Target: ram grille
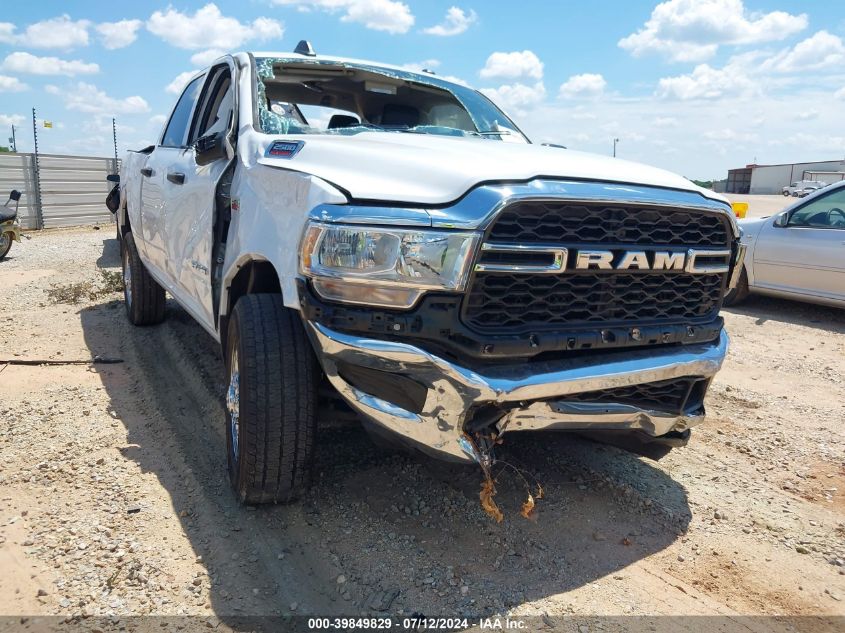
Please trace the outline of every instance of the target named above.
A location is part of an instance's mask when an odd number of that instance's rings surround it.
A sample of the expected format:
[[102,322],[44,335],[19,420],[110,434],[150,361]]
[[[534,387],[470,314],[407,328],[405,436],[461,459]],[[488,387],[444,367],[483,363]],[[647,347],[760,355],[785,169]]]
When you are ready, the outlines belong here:
[[[472,275],[463,306],[463,321],[478,332],[515,333],[579,328],[630,327],[708,323],[717,317],[727,283],[727,273],[702,274],[675,270],[574,270],[570,256],[569,267],[556,274],[534,274],[524,271],[477,271]],[[730,225],[725,215],[714,212],[641,206],[617,206],[589,203],[523,201],[505,208],[490,226],[484,242],[489,245],[554,245],[567,248],[571,254],[583,250],[600,249],[618,252],[640,249],[704,249],[725,250],[730,248]]]

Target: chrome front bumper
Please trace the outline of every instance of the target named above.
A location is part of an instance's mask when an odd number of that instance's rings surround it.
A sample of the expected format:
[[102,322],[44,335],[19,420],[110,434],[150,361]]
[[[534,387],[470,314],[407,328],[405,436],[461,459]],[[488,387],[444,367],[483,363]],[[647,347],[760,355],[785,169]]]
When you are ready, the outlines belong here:
[[[463,436],[463,426],[468,410],[478,406],[500,403],[508,405],[508,414],[497,423],[500,432],[523,430],[637,431],[656,437],[671,432],[682,432],[703,420],[703,411],[697,410],[681,415],[613,403],[582,403],[565,400],[567,395],[687,377],[710,378],[720,369],[730,341],[723,330],[718,341],[661,350],[643,350],[549,362],[486,367],[483,372],[467,369],[412,345],[398,342],[364,338],[335,331],[315,322],[306,321],[306,327],[329,380],[350,405],[378,427],[433,456],[454,461],[470,462],[479,460],[471,445]],[[339,375],[338,362],[405,376],[429,388],[421,413],[409,411],[354,387]]]

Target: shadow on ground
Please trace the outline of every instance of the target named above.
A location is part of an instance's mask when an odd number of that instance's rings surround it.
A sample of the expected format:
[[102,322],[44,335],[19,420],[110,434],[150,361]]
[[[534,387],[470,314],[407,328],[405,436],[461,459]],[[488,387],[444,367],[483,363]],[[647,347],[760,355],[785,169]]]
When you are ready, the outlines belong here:
[[[510,469],[499,478],[497,499],[507,518],[499,525],[483,514],[478,503],[480,475],[476,468],[458,468],[377,449],[358,425],[327,429],[320,434],[312,491],[304,501],[285,507],[242,508],[234,501],[226,477],[222,398],[224,378],[218,345],[180,308],[169,300],[166,323],[152,328],[134,328],[126,322],[120,302],[101,304],[80,311],[86,341],[92,355],[121,355],[124,365],[97,366],[115,412],[129,432],[125,458],[135,460],[145,472],[153,472],[169,494],[175,514],[188,507],[190,514],[179,520],[197,555],[201,555],[212,579],[211,600],[214,611],[225,621],[245,615],[286,615],[295,601],[298,614],[408,613],[489,615],[522,603],[563,593],[614,573],[671,545],[685,529],[691,517],[684,488],[648,461],[609,447],[558,434],[508,436],[501,456],[544,485],[545,494],[532,521],[518,516],[526,487]],[[102,265],[114,265],[117,245],[106,239]]]
[[758,295],[750,295],[741,305],[724,308],[725,311],[748,316],[755,318],[757,325],[761,325],[769,321],[773,321],[801,325],[838,333],[845,333],[845,309],[818,305],[797,301]]
[[96,264],[99,268],[120,267],[121,265],[121,259],[120,246],[116,237],[112,237],[103,239],[103,248],[102,253],[97,259]]

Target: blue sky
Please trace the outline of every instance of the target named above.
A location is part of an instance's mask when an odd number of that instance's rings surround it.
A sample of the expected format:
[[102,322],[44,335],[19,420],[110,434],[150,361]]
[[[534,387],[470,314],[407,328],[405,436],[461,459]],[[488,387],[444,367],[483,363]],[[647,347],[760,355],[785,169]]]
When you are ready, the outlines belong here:
[[39,147],[42,152],[111,155],[111,116],[118,118],[118,150],[152,143],[176,96],[181,78],[221,50],[291,51],[300,38],[310,39],[318,52],[431,69],[483,89],[513,117],[534,141],[551,141],[587,151],[610,153],[614,136],[619,138],[618,155],[667,168],[693,178],[724,177],[726,169],[752,162],[767,163],[845,158],[845,2],[838,0],[648,0],[590,2],[563,0],[450,0],[239,0],[121,3],[78,0],[74,2],[5,2],[0,22],[0,132],[18,124],[18,150],[32,151],[31,108],[55,127],[39,130]]

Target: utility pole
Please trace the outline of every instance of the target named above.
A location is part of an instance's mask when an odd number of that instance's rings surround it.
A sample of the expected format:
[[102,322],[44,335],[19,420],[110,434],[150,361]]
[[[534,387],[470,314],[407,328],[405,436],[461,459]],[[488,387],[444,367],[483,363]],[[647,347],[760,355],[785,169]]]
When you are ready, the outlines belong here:
[[118,153],[117,149],[116,130],[116,121],[114,117],[112,118],[113,136],[114,149],[115,165],[115,170],[117,170]]
[[613,157],[616,157],[616,149],[617,143],[621,140],[618,138],[614,138],[613,141]]
[[10,140],[12,148],[11,151],[13,152],[17,152],[16,143],[16,131],[14,123],[13,125],[12,123],[11,128],[12,135],[10,139]]
[[36,110],[33,106],[32,111],[32,117],[34,148],[34,163],[36,210],[36,229],[43,229],[44,225],[43,216],[43,210],[41,202],[41,191],[39,167],[38,147],[37,138],[37,129]]

